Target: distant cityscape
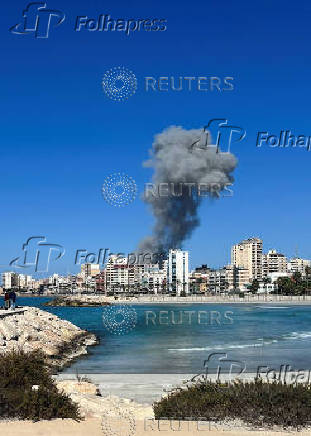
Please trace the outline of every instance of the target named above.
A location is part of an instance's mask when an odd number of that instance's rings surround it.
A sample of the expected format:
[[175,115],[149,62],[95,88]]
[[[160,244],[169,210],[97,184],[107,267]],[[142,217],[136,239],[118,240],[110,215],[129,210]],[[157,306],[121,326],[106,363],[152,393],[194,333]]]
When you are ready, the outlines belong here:
[[99,293],[107,295],[148,293],[155,294],[187,295],[192,294],[218,294],[234,292],[247,292],[251,289],[257,292],[272,292],[278,289],[279,279],[292,277],[298,273],[302,280],[311,277],[311,260],[296,257],[289,259],[283,254],[271,249],[267,253],[263,253],[263,240],[253,237],[232,246],[231,251],[231,263],[219,269],[213,269],[204,264],[189,272],[189,252],[177,249],[171,249],[166,259],[157,263],[139,263],[130,264],[127,257],[111,254],[105,267],[101,270],[99,264],[91,263],[85,263],[81,265],[81,272],[75,275],[71,274],[66,276],[56,274],[40,279],[36,279],[29,275],[22,274],[12,271],[2,272],[2,292],[8,289],[13,289],[20,292],[31,292],[35,294]]

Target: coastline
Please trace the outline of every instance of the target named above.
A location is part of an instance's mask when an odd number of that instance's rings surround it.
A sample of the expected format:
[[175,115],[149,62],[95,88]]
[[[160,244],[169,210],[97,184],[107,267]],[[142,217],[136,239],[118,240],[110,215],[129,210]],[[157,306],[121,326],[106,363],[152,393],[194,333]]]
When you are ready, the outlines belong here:
[[270,295],[249,295],[244,298],[240,298],[236,296],[203,296],[197,297],[193,296],[185,297],[170,297],[158,295],[157,296],[123,297],[89,296],[80,295],[80,296],[67,297],[73,301],[78,300],[88,302],[107,303],[113,305],[120,305],[130,304],[134,305],[161,304],[240,304],[278,304],[282,305],[286,304],[301,305],[311,305],[311,296],[292,296]]
[[[65,306],[72,307],[103,307],[111,305],[120,305],[130,304],[134,305],[163,304],[269,304],[269,303],[282,305],[286,304],[299,305],[311,305],[311,295],[297,296],[290,296],[265,294],[245,295],[244,299],[237,296],[198,296],[172,297],[160,295],[148,295],[133,297],[125,296],[113,297],[102,295],[90,295],[86,294],[68,295],[60,295],[41,295],[36,297],[41,298],[51,298],[52,300],[44,304],[44,306],[57,307]],[[58,299],[62,300],[62,304],[52,304]],[[33,295],[23,295],[20,297],[33,297]],[[66,300],[69,304],[63,304]],[[73,304],[76,302],[80,304]]]

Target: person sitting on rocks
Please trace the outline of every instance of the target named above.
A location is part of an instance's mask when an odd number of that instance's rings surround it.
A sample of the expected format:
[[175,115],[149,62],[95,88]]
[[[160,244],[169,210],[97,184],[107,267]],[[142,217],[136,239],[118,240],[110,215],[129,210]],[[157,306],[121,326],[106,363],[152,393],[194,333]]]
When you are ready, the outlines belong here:
[[4,296],[4,302],[5,310],[8,310],[10,305],[10,301],[9,292],[10,291],[6,290]]
[[14,310],[15,308],[16,298],[16,294],[14,290],[12,289],[9,294],[9,301],[11,310]]

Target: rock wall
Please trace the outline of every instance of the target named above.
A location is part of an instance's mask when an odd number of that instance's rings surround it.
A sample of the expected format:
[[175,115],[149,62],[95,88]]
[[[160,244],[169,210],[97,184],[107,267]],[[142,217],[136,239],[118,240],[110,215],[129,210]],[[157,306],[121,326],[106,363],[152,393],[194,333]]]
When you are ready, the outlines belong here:
[[0,353],[4,353],[13,350],[21,349],[26,352],[37,350],[43,351],[47,357],[47,361],[51,366],[62,367],[80,355],[87,354],[87,346],[96,344],[97,340],[96,336],[81,329],[70,322],[63,320],[52,314],[33,307],[26,307],[24,313],[13,314],[6,313],[6,317],[0,318]]

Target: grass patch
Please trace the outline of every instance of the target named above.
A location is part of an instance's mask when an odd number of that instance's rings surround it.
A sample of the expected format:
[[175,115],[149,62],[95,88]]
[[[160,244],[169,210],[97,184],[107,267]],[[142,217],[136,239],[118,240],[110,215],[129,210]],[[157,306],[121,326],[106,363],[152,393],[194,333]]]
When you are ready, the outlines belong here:
[[[26,353],[22,351],[13,351],[0,356],[0,419],[9,418],[27,419],[37,421],[42,419],[49,420],[55,418],[71,418],[77,421],[81,420],[81,418],[78,407],[68,396],[58,391],[56,386],[45,363],[45,356],[39,352]],[[37,388],[33,389],[34,384]]]
[[184,389],[172,392],[168,396],[153,405],[156,420],[166,418],[184,420],[190,417],[194,420],[199,420],[203,417],[208,421],[220,422],[229,419],[241,419],[245,424],[255,427],[266,427],[270,428],[276,426],[299,429],[311,424],[311,391],[309,386],[301,383],[291,385],[278,382],[266,383],[258,379],[253,382],[241,383],[236,383],[229,385],[225,385],[218,382],[201,381]]

